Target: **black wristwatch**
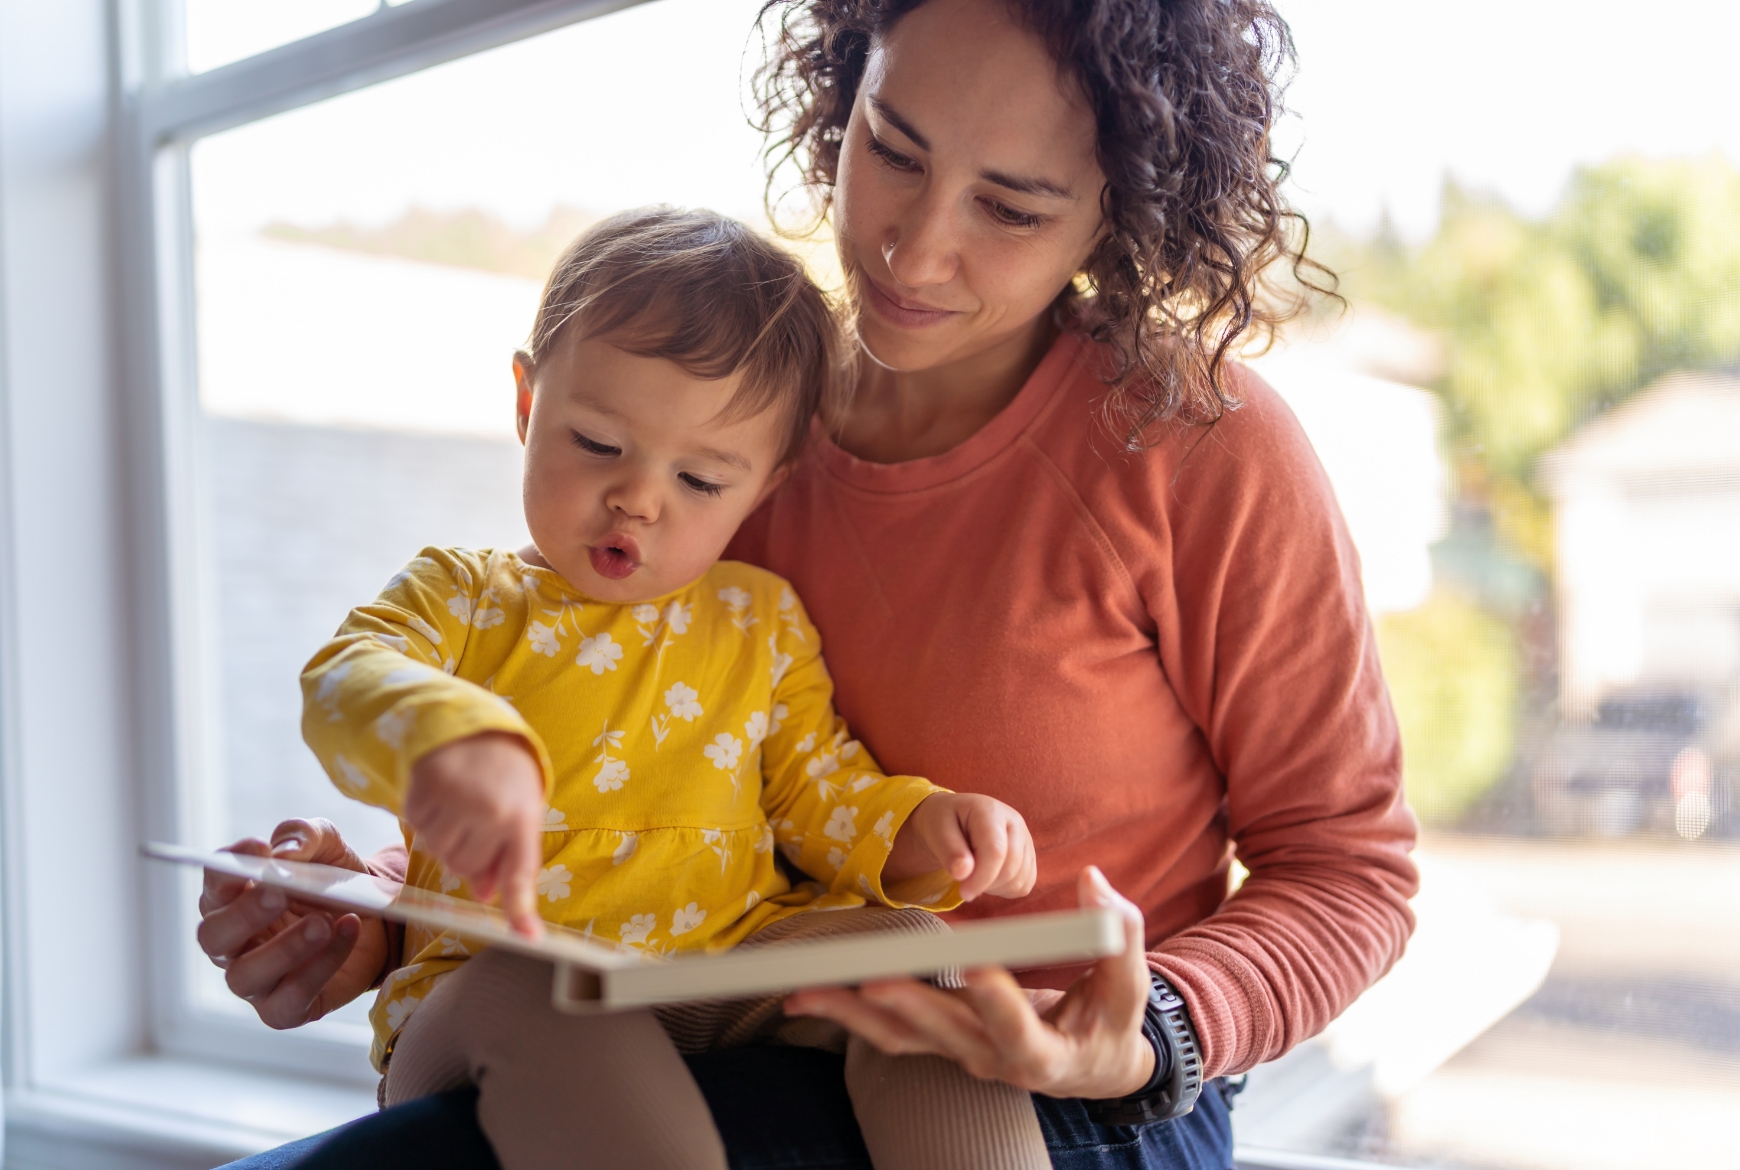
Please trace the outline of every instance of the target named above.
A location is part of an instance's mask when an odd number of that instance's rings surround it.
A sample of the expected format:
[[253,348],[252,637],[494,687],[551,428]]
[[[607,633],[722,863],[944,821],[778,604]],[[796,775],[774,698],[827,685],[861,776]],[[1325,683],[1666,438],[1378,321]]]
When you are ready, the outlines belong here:
[[1191,1112],[1202,1088],[1202,1064],[1198,1042],[1183,999],[1165,978],[1151,970],[1151,986],[1141,1029],[1155,1050],[1155,1068],[1147,1084],[1129,1096],[1107,1100],[1085,1101],[1091,1119],[1102,1125],[1136,1125],[1181,1117]]

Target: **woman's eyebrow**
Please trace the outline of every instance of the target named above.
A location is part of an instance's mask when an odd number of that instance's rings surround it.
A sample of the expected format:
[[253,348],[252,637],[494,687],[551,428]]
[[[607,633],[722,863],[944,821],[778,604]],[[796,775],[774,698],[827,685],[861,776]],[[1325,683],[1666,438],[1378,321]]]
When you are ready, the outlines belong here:
[[[1044,197],[1074,200],[1077,196],[1068,188],[1045,178],[1018,176],[995,170],[981,170],[980,177],[986,181],[1019,193]],[[868,97],[868,103],[878,115],[892,125],[922,150],[930,151],[931,143],[911,123],[879,97]]]
[[879,98],[873,96],[868,99],[869,105],[884,119],[891,124],[922,150],[930,151],[931,147],[929,140],[915,129],[911,123]]

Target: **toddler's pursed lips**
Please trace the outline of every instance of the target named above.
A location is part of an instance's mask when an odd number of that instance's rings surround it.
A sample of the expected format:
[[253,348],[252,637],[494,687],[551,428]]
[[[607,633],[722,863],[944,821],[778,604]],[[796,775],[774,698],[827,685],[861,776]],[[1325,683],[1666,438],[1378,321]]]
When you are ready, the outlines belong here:
[[589,547],[589,560],[595,572],[608,579],[619,580],[627,577],[640,567],[641,553],[637,543],[633,538],[623,533],[613,532],[607,534],[595,544]]

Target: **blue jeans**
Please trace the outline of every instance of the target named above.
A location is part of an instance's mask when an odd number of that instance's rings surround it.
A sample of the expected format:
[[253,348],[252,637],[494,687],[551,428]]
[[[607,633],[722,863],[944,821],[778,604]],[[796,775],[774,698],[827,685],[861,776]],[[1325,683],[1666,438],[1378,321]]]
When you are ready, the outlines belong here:
[[[843,1056],[806,1048],[754,1047],[723,1050],[687,1059],[714,1114],[733,1170],[872,1170],[843,1083]],[[229,1165],[226,1170],[500,1170],[475,1118],[475,1090],[465,1088],[409,1102],[334,1130]],[[1184,1118],[1137,1127],[1105,1127],[1090,1121],[1082,1101],[1034,1096],[1036,1110],[1056,1170],[1227,1170],[1233,1166],[1229,1090],[1218,1080],[1205,1087],[1195,1110]]]

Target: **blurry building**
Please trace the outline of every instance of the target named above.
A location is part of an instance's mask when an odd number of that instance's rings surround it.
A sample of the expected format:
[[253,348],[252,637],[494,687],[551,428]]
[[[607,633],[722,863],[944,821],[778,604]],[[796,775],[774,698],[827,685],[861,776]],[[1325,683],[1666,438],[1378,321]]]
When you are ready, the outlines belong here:
[[1439,399],[1409,382],[1430,382],[1438,357],[1431,341],[1405,321],[1366,307],[1329,320],[1295,324],[1271,351],[1248,363],[1273,386],[1296,414],[1328,473],[1361,559],[1368,604],[1375,613],[1410,610],[1426,601],[1433,583],[1432,548],[1447,532],[1447,471],[1438,445]]
[[1740,685],[1740,377],[1681,373],[1665,377],[1624,404],[1578,430],[1543,462],[1543,480],[1556,505],[1557,602],[1561,625],[1561,694],[1567,716],[1586,719],[1604,699],[1620,692],[1727,692]]

